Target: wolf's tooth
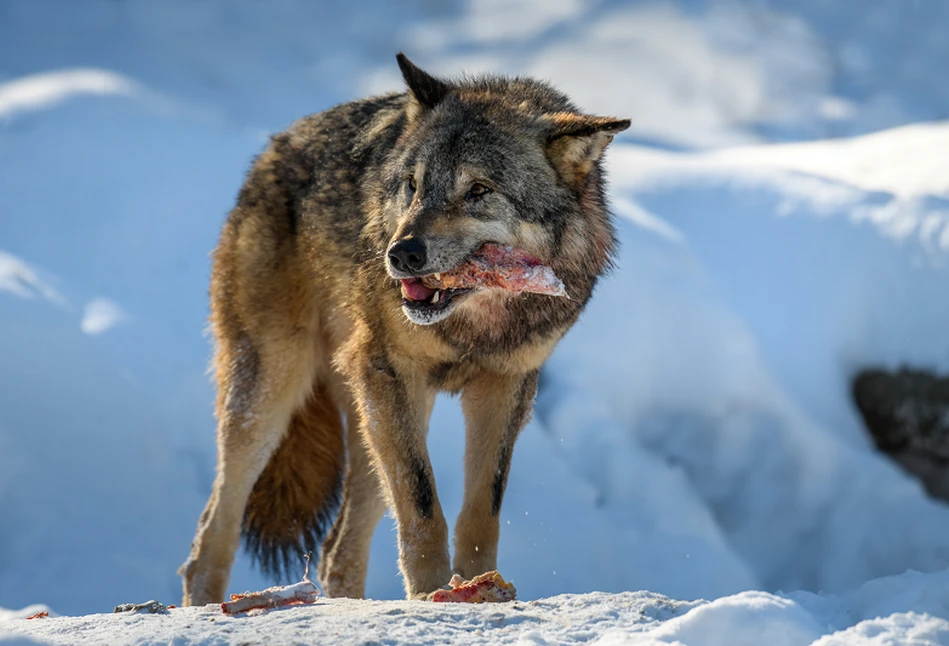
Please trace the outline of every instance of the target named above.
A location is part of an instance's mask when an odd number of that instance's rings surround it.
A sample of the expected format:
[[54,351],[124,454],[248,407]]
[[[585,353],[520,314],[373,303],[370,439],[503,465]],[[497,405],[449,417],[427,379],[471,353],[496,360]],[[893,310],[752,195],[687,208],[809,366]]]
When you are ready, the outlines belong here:
[[433,276],[436,281],[440,281],[440,273],[434,273]]
[[431,304],[435,304],[439,302],[440,295],[440,291],[436,291],[434,295],[431,300]]

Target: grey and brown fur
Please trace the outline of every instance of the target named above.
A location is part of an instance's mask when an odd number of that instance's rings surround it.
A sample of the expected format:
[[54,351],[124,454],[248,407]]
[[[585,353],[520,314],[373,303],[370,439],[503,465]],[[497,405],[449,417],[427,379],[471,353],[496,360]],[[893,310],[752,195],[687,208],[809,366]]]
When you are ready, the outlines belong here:
[[[372,534],[387,506],[397,519],[400,565],[408,598],[422,598],[448,583],[453,571],[467,578],[495,569],[501,505],[515,440],[530,416],[540,368],[560,338],[577,319],[601,275],[609,268],[615,241],[605,199],[600,156],[614,134],[628,127],[630,121],[582,115],[566,97],[545,83],[525,78],[482,77],[448,82],[431,77],[400,55],[398,60],[409,91],[352,102],[302,119],[274,138],[253,165],[214,252],[211,285],[211,328],[217,345],[213,365],[218,387],[218,471],[210,498],[200,518],[190,557],[182,567],[185,605],[222,600],[241,535],[266,571],[302,568],[301,554],[322,548],[318,574],[329,596],[362,597]],[[570,298],[482,290],[446,298],[437,312],[420,312],[404,305],[398,279],[450,270],[485,241],[520,246],[550,265],[565,284]],[[448,527],[439,502],[426,445],[428,421],[438,391],[460,394],[466,422],[463,505],[454,532],[454,560],[449,559]],[[426,264],[410,269],[392,257],[399,243],[423,244]]]

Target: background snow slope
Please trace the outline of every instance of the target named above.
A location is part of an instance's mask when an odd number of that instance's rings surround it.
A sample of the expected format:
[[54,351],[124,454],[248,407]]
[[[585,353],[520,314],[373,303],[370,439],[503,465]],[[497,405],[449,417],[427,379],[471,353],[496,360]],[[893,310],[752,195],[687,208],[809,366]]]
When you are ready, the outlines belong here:
[[[292,119],[364,93],[400,88],[392,54],[402,48],[421,65],[443,73],[489,70],[540,74],[563,86],[585,109],[634,118],[635,128],[610,150],[611,187],[623,245],[619,265],[546,369],[535,418],[518,445],[504,508],[500,566],[527,599],[567,592],[650,590],[685,599],[716,598],[752,588],[844,592],[878,576],[949,568],[949,510],[871,450],[848,398],[848,376],[867,362],[949,368],[947,125],[898,125],[949,118],[949,86],[941,82],[949,52],[943,33],[949,6],[940,2],[557,2],[372,5],[344,8],[299,2],[10,2],[0,5],[0,560],[0,607],[45,603],[63,613],[106,611],[119,602],[179,598],[178,567],[213,479],[214,447],[205,327],[208,254],[254,154]],[[430,438],[440,496],[450,517],[460,505],[461,417],[454,401],[437,404]],[[377,599],[401,597],[391,520],[376,535],[368,592]],[[242,558],[231,581],[236,590],[266,584]],[[855,139],[817,141],[890,129]]]

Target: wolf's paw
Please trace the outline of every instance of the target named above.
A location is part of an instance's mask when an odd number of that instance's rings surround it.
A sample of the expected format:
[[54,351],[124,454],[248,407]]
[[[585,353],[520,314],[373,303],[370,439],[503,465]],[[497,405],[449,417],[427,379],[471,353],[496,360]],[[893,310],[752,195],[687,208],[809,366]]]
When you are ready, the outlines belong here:
[[451,589],[437,590],[430,595],[430,600],[436,602],[452,602],[471,603],[502,602],[513,601],[516,597],[516,590],[512,583],[506,582],[500,574],[495,570],[477,576],[469,581],[464,581],[457,573],[453,576],[450,582]]

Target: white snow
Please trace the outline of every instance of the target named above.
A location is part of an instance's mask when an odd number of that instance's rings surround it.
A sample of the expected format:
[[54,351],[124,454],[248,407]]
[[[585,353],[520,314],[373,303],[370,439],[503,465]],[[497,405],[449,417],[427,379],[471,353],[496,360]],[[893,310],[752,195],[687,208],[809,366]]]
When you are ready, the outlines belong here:
[[51,302],[57,303],[62,302],[62,297],[56,290],[41,279],[33,267],[16,256],[0,251],[0,291],[4,291],[23,298],[31,299],[40,296]]
[[706,185],[710,182],[756,184],[777,192],[783,200],[777,207],[779,214],[788,215],[797,210],[822,215],[841,213],[854,222],[867,221],[893,239],[915,238],[927,248],[949,252],[949,176],[944,172],[949,163],[949,122],[910,125],[849,139],[736,147],[695,154],[671,152],[636,146],[618,147],[611,158],[614,181],[645,192],[661,184],[691,182]]
[[[197,644],[226,643],[311,643],[500,644],[529,644],[548,646],[588,643],[600,646],[656,646],[660,644],[686,644],[690,646],[798,646],[840,644],[863,646],[898,644],[939,646],[949,644],[949,621],[938,617],[949,610],[949,601],[944,591],[949,579],[946,573],[926,575],[911,572],[840,597],[802,593],[790,595],[748,591],[710,601],[677,601],[650,592],[594,593],[562,595],[531,601],[477,605],[398,601],[329,600],[320,598],[315,604],[228,616],[215,604],[199,608],[172,609],[163,614],[127,613],[26,620],[0,615],[0,638],[24,637],[50,644],[131,644],[154,643]],[[888,590],[909,587],[935,594],[941,601],[910,596],[892,598]]]
[[[373,10],[282,2],[130,3],[9,0],[0,13],[0,604],[23,610],[0,611],[0,639],[63,643],[383,642],[567,644],[949,644],[949,509],[874,450],[849,399],[848,378],[861,366],[911,364],[949,372],[949,87],[943,82],[949,4],[929,1],[710,3],[461,2],[451,5],[372,3]],[[602,283],[582,320],[558,348],[544,373],[534,418],[517,445],[502,516],[499,571],[517,585],[521,600],[514,606],[441,607],[403,602],[391,518],[382,521],[373,548],[367,592],[379,602],[321,601],[318,605],[227,619],[208,609],[184,609],[160,616],[102,615],[121,602],[179,601],[178,575],[213,476],[215,455],[206,327],[208,255],[254,153],[291,119],[365,93],[399,88],[393,53],[401,49],[437,73],[484,69],[547,75],[586,109],[633,118],[634,129],[613,143],[607,158],[621,244],[618,270]],[[458,403],[444,397],[436,403],[429,440],[440,498],[451,523],[460,506],[463,435]],[[241,555],[232,575],[232,592],[270,586]],[[70,616],[26,621],[22,618],[47,607]]]
[[105,298],[96,298],[85,304],[83,317],[80,323],[80,327],[83,332],[90,335],[94,335],[102,333],[125,320],[127,316],[119,304]]
[[10,119],[19,113],[51,107],[75,96],[90,95],[113,95],[126,96],[134,94],[136,90],[136,84],[129,79],[106,70],[90,69],[71,69],[36,74],[0,84],[0,119]]
[[[478,1],[468,3],[461,16],[424,24],[412,32],[412,41],[434,65],[435,70],[449,74],[458,69],[497,71],[500,67],[554,81],[589,111],[626,116],[635,105],[632,133],[683,144],[705,146],[756,140],[746,126],[757,120],[783,120],[812,113],[827,90],[829,72],[821,45],[802,21],[779,13],[719,4],[703,16],[673,3],[640,3],[634,6],[616,5],[580,16],[578,3],[493,3]],[[363,86],[369,92],[391,85],[399,77],[387,65]],[[454,53],[459,44],[491,44],[493,48]],[[553,40],[544,36],[555,27],[563,33]],[[781,83],[774,82],[775,72],[780,72]],[[525,51],[524,42],[534,45]],[[526,12],[535,18],[523,19]]]
[[[658,153],[634,146],[618,146],[611,162],[619,214],[633,221],[622,226],[620,269],[599,289],[582,324],[573,329],[552,357],[537,411],[549,434],[560,441],[564,457],[594,487],[605,504],[617,504],[614,521],[626,513],[663,545],[664,524],[651,518],[655,491],[680,487],[673,504],[664,500],[663,513],[680,518],[698,518],[697,510],[712,514],[712,528],[751,567],[757,585],[770,589],[846,590],[876,576],[949,567],[949,550],[940,537],[949,531],[947,507],[922,496],[919,486],[870,449],[847,398],[846,378],[853,366],[909,360],[945,369],[949,361],[949,339],[935,331],[949,327],[949,301],[941,297],[949,275],[943,251],[902,237],[891,239],[889,226],[868,229],[835,219],[838,212],[847,215],[880,185],[866,188],[851,202],[829,205],[820,219],[803,205],[785,218],[764,214],[745,195],[764,194],[760,200],[785,199],[785,176],[807,170],[806,160],[817,160],[809,174],[824,181],[837,180],[819,162],[862,147],[869,177],[884,177],[883,167],[946,156],[941,136],[918,137],[919,126],[851,140],[764,146],[716,153]],[[896,173],[886,181],[896,200],[939,201],[946,185],[900,184]],[[776,174],[759,183],[760,160],[772,160]],[[674,579],[663,573],[664,582],[649,589],[677,594],[666,586]],[[837,173],[856,172],[841,163]],[[944,125],[927,128],[941,135]]]

